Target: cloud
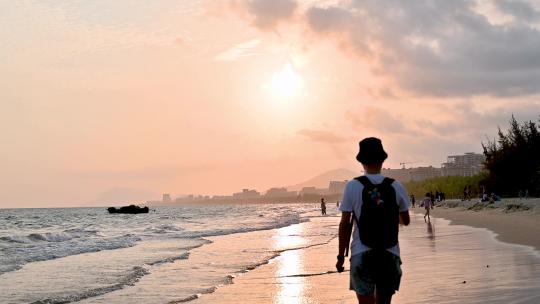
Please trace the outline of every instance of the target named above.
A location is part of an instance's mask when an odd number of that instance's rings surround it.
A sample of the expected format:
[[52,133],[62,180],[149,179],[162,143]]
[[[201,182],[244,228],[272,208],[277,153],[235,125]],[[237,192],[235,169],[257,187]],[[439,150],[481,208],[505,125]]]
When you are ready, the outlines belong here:
[[340,143],[348,141],[345,137],[340,136],[328,131],[323,130],[307,129],[301,129],[296,133],[303,136],[309,139],[310,140],[317,142],[330,143],[334,144],[335,143]]
[[388,133],[402,133],[407,131],[405,125],[400,118],[393,115],[388,111],[378,107],[368,106],[363,108],[359,111],[354,111],[350,110],[346,112],[345,117],[352,125],[354,129],[361,131],[374,131]]
[[456,138],[473,138],[477,140],[485,139],[485,136],[493,136],[497,131],[497,125],[506,130],[509,121],[512,115],[519,121],[537,121],[540,107],[540,101],[514,102],[512,106],[499,106],[488,110],[482,109],[482,103],[468,102],[464,101],[452,106],[440,104],[440,110],[448,115],[452,119],[441,119],[437,120],[426,118],[417,119],[412,123],[424,133],[430,133],[436,136],[445,137]]
[[353,50],[356,55],[369,61],[374,71],[378,71],[394,80],[401,88],[421,94],[435,96],[466,96],[477,95],[510,96],[540,93],[540,52],[540,32],[532,22],[540,19],[540,13],[524,2],[512,1],[498,1],[496,6],[501,12],[515,16],[514,21],[501,24],[491,24],[487,15],[477,10],[475,2],[462,0],[446,1],[387,1],[368,0],[364,1],[342,1],[332,7],[309,7],[305,13],[307,26],[314,32],[323,35],[339,36],[346,41],[346,47]]
[[254,49],[261,43],[261,39],[253,39],[236,45],[216,55],[214,58],[215,61],[235,61],[243,57],[246,57],[254,55]]
[[537,21],[540,19],[540,15],[538,11],[531,4],[524,1],[515,1],[509,0],[511,1],[494,1],[495,6],[502,12],[510,15],[515,18],[515,21],[527,21],[525,22]]
[[241,1],[240,6],[250,15],[253,20],[254,25],[263,30],[269,30],[275,28],[279,23],[292,17],[298,6],[297,2],[294,0],[251,0],[247,1]]

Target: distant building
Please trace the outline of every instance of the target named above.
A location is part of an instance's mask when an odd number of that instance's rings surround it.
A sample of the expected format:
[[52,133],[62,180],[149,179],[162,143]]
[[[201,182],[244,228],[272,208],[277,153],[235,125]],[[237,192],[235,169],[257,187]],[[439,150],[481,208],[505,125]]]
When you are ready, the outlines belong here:
[[477,174],[484,170],[485,157],[483,154],[475,153],[470,152],[463,155],[455,155],[447,157],[447,162],[442,164],[442,176],[472,176]]
[[272,188],[268,190],[267,191],[265,195],[266,197],[271,198],[288,197],[292,197],[297,195],[296,191],[288,191],[287,188],[281,187],[279,188]]
[[171,198],[170,194],[166,193],[165,192],[162,196],[162,202],[165,203],[169,203],[171,202]]
[[215,195],[210,198],[213,200],[231,200],[232,198],[232,196],[219,195]]
[[439,177],[443,174],[442,173],[441,168],[438,168],[431,166],[427,167],[421,167],[411,168],[409,169],[410,175],[410,180],[415,181],[421,181],[432,178]]
[[260,197],[260,193],[258,191],[254,190],[247,189],[243,189],[242,192],[234,193],[233,194],[233,198],[236,199],[249,199],[258,198]]
[[411,169],[407,169],[403,168],[397,169],[383,168],[381,172],[384,176],[392,178],[399,181],[403,183],[411,180]]
[[311,187],[303,187],[300,191],[299,195],[303,196],[306,195],[323,195],[327,193],[328,191],[328,189],[324,189],[313,187],[309,186]]
[[348,181],[346,180],[342,181],[330,181],[328,190],[329,194],[340,194],[344,192],[345,188],[346,185]]

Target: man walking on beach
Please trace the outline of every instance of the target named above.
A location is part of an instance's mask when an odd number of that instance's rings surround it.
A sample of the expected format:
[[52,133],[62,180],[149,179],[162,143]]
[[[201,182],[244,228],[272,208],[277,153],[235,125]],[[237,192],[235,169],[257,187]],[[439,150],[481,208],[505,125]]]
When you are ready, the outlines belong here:
[[410,221],[408,210],[409,206],[409,200],[406,191],[399,182],[381,175],[382,164],[387,157],[379,138],[364,138],[359,144],[359,152],[356,158],[364,167],[365,174],[347,183],[341,203],[342,218],[339,227],[339,246],[336,267],[340,273],[343,269],[346,250],[349,246],[351,222],[351,216],[354,223],[353,240],[351,246],[350,289],[356,292],[359,304],[384,304],[391,303],[392,296],[399,288],[401,276],[401,263],[398,239],[399,222],[407,226]]

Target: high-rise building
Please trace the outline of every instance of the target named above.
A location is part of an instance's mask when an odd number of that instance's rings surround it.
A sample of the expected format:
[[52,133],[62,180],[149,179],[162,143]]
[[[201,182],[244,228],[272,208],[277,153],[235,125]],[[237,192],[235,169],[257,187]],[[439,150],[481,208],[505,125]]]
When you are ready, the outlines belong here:
[[392,178],[399,181],[403,183],[411,180],[411,169],[409,168],[392,169],[388,168],[383,168],[381,172],[384,176]]
[[442,164],[442,176],[472,176],[477,174],[484,170],[485,155],[481,154],[469,152],[462,155],[453,155],[447,157],[447,162]]
[[441,168],[438,168],[431,166],[427,167],[422,167],[410,168],[410,179],[413,181],[420,181],[431,178],[439,177],[442,175],[441,170]]
[[162,196],[162,201],[163,203],[167,203],[171,202],[171,198],[170,194],[166,193],[165,192]]

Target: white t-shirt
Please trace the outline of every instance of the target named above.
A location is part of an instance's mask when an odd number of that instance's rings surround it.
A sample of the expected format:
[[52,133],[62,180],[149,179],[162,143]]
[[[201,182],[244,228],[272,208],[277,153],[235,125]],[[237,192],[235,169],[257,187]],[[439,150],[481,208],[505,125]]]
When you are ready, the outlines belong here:
[[[345,212],[351,212],[353,211],[358,220],[360,217],[362,206],[362,197],[363,185],[357,180],[353,179],[347,183],[339,209]],[[406,212],[409,208],[409,198],[406,191],[399,181],[394,181],[392,184],[395,190],[396,196],[396,201],[399,207],[399,212]],[[371,248],[363,244],[360,239],[358,228],[354,220],[353,240],[351,246],[351,256],[361,253],[370,249]],[[367,174],[365,175],[374,185],[382,183],[385,177],[380,174]],[[387,250],[398,256],[400,255],[399,243],[395,246]]]

